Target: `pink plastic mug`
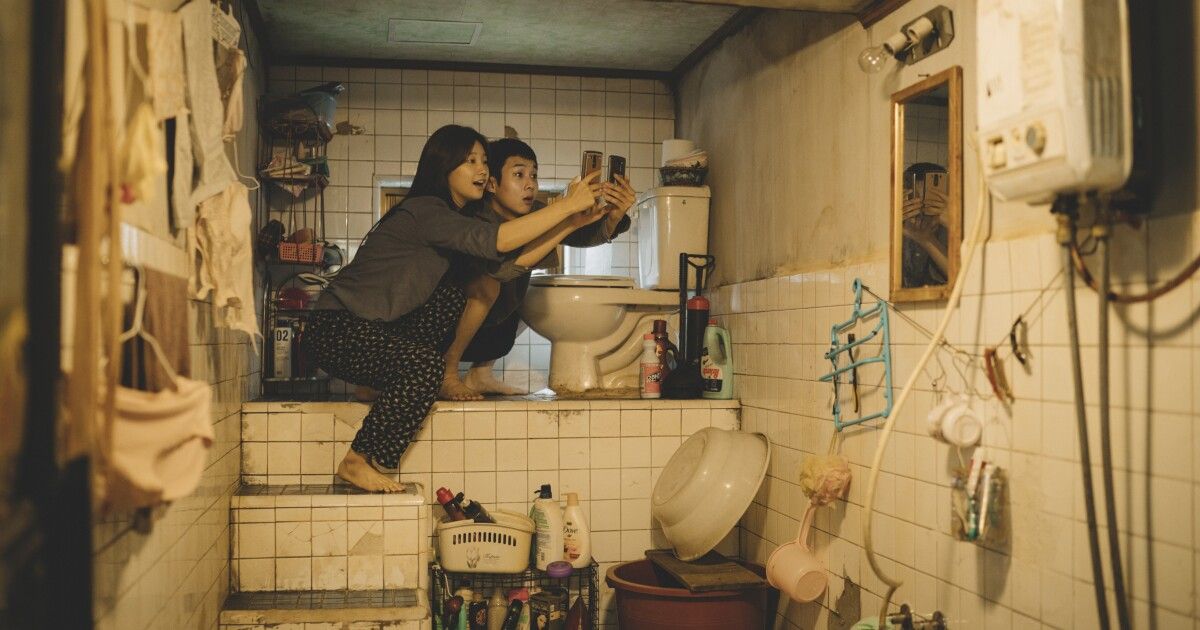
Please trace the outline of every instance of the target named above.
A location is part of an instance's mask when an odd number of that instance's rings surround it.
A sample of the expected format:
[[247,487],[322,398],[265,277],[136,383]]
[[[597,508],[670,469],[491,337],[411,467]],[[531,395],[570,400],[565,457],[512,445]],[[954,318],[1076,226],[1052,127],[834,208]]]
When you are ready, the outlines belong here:
[[809,602],[817,600],[827,588],[827,579],[824,568],[811,548],[807,544],[808,535],[817,506],[810,504],[803,517],[797,538],[778,547],[769,557],[766,567],[768,583],[793,600],[799,602]]

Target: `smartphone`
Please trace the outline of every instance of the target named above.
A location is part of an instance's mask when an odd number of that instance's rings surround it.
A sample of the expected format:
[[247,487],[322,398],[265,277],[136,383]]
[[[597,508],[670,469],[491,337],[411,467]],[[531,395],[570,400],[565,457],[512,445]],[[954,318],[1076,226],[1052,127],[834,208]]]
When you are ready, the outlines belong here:
[[609,155],[609,173],[608,182],[616,183],[615,175],[626,176],[626,160],[624,157],[616,155]]
[[585,150],[583,153],[581,176],[586,176],[590,173],[601,170],[603,156],[601,152],[592,150]]

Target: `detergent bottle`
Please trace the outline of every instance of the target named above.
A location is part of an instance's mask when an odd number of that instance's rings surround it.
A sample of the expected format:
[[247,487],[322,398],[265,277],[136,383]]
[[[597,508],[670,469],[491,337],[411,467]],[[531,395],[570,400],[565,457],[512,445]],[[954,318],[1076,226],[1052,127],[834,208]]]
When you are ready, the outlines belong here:
[[703,382],[702,397],[710,399],[729,399],[733,397],[733,365],[729,332],[717,325],[716,319],[710,319],[704,331],[700,363]]

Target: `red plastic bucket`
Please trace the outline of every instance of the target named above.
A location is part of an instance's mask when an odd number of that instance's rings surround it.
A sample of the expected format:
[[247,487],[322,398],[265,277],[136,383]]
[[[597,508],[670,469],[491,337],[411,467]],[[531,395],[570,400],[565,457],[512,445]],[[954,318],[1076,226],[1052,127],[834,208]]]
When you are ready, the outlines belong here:
[[[776,594],[766,583],[762,587],[694,593],[686,589],[675,578],[646,559],[617,564],[609,569],[606,576],[606,583],[615,590],[618,615],[618,627],[622,630],[762,630],[771,626],[767,622],[773,615],[770,601]],[[760,565],[742,562],[743,566],[761,576],[765,576],[765,569]]]

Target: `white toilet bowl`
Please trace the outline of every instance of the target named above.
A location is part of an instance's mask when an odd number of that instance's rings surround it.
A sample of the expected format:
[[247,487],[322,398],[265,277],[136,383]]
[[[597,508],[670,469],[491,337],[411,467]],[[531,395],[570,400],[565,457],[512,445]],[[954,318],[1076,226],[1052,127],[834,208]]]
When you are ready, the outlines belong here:
[[676,291],[654,291],[635,288],[632,278],[610,276],[544,275],[533,277],[521,308],[522,319],[536,332],[552,342],[549,385],[556,393],[578,393],[596,389],[617,389],[638,386],[638,373],[643,334],[651,331],[653,319],[668,319],[670,330],[675,330],[677,325],[678,295]]

